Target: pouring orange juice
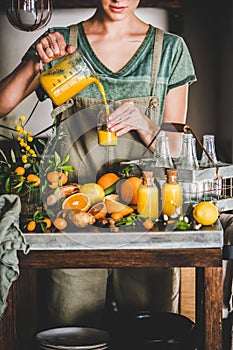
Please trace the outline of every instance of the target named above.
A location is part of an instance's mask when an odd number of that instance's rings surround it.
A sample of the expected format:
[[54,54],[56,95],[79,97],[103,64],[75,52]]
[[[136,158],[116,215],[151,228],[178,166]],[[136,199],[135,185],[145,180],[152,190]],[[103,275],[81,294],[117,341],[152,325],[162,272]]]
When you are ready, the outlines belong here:
[[67,56],[51,68],[41,73],[40,78],[40,83],[55,104],[58,106],[62,104],[77,94],[91,84],[94,83],[97,85],[103,97],[105,104],[106,102],[106,97],[104,89],[102,85],[98,79],[96,74],[94,70],[88,61],[82,53],[78,49],[74,53]]
[[[102,96],[104,102],[106,117],[109,117],[109,109],[106,98],[106,94],[103,85],[99,80],[94,70],[81,51],[77,50],[74,53],[67,56],[51,68],[45,71],[40,74],[40,84],[48,94],[56,106],[60,106],[74,96],[94,82],[97,86]],[[117,137],[115,133],[109,132],[106,128],[101,130],[98,129],[98,134],[99,144],[105,146],[117,144]]]

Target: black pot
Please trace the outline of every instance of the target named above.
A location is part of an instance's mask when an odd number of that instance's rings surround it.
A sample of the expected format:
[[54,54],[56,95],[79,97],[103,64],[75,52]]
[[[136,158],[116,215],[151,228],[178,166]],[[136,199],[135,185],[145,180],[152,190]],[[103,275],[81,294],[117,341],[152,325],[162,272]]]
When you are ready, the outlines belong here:
[[123,311],[125,312],[116,312],[113,318],[110,333],[111,337],[112,347],[114,350],[123,349],[164,350],[191,350],[195,349],[195,324],[188,318],[179,314],[164,312],[157,312],[143,311],[135,313]]

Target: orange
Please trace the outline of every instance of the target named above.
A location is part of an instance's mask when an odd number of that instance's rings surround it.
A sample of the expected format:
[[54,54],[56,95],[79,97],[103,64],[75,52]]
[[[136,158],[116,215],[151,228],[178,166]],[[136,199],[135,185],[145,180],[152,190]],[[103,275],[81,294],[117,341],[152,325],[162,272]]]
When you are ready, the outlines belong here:
[[79,192],[81,193],[76,193],[68,197],[63,201],[62,205],[62,209],[69,209],[73,210],[86,211],[90,208],[91,204],[90,198],[87,194],[83,193]]
[[46,227],[47,229],[51,227],[52,223],[50,219],[46,217],[46,218],[43,219],[43,221],[46,225]]
[[194,208],[193,211],[193,216],[196,221],[200,224],[204,226],[207,226],[212,225],[217,221],[219,213],[217,208],[216,205],[211,202],[200,201]]
[[35,230],[36,226],[36,222],[34,220],[30,220],[32,221],[29,221],[27,225],[27,229],[29,232],[33,232]]
[[108,173],[106,173],[99,178],[97,182],[97,184],[99,184],[104,190],[106,189],[119,180],[120,180],[120,177],[114,173],[110,172]]
[[17,167],[15,170],[15,173],[18,175],[24,175],[25,173],[25,168],[21,167]]
[[107,208],[107,212],[110,214],[115,213],[120,213],[123,217],[128,215],[134,212],[133,208],[130,207],[125,204],[122,203],[118,201],[111,198],[105,198],[105,203]]
[[116,221],[120,220],[124,217],[123,216],[121,212],[115,212],[111,213],[111,218]]
[[53,171],[48,173],[47,176],[48,181],[51,182],[55,189],[58,185],[63,185],[67,183],[68,179],[68,176],[63,172]]
[[119,193],[121,200],[128,204],[137,204],[137,194],[138,188],[141,183],[141,179],[137,177],[133,176],[128,178],[124,181],[121,184],[119,188]]
[[105,218],[104,217],[106,216],[107,212],[107,210],[105,202],[100,202],[95,204],[88,210],[90,211],[87,211],[95,217],[95,219]]
[[38,176],[34,174],[30,174],[27,176],[27,180],[28,182],[32,182],[32,186],[34,187],[38,187],[40,184],[40,180],[39,176]]
[[54,219],[53,223],[54,225],[57,229],[62,230],[66,228],[67,226],[67,222],[64,218],[58,217]]

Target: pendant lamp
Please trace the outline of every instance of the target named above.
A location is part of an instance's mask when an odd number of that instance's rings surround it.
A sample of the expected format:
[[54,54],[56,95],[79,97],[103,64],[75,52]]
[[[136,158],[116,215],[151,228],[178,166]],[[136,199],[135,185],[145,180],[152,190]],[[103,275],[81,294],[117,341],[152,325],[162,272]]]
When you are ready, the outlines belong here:
[[6,0],[6,11],[7,17],[10,23],[16,28],[20,30],[29,32],[41,29],[48,23],[51,18],[52,14],[52,0]]

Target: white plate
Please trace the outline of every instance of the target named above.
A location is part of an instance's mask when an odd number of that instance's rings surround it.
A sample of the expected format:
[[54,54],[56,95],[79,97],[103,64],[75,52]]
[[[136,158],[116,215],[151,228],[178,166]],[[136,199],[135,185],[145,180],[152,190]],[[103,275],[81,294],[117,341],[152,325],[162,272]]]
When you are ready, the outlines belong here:
[[103,350],[107,348],[108,340],[108,335],[105,331],[98,329],[93,328],[71,327],[64,327],[62,328],[57,328],[46,330],[41,332],[36,335],[36,339],[42,346],[46,346],[52,349],[56,349],[85,350]]

